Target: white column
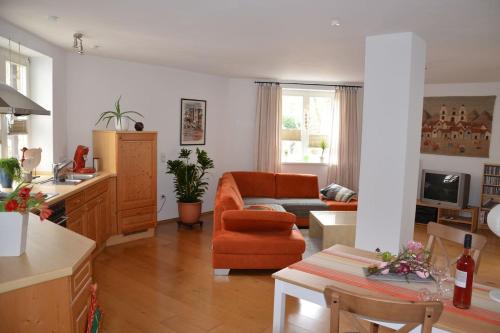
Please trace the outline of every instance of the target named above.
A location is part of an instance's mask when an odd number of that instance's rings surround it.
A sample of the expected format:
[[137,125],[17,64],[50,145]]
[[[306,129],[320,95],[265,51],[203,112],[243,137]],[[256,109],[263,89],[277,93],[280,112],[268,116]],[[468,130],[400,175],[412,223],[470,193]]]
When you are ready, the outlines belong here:
[[397,253],[399,247],[413,237],[414,220],[419,167],[419,155],[425,67],[425,42],[413,33],[398,33],[385,35],[371,36],[366,39],[363,117],[359,196],[356,236],[356,247],[373,251],[376,247]]

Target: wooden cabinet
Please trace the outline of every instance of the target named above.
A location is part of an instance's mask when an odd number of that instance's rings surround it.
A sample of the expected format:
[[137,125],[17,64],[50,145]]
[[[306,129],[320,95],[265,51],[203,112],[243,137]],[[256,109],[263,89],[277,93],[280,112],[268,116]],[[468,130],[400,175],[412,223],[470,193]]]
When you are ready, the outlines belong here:
[[102,169],[116,174],[116,199],[117,233],[126,234],[145,230],[155,227],[156,223],[157,195],[157,132],[140,132],[94,131],[93,135],[94,157],[100,157]]
[[116,209],[112,197],[116,192],[113,188],[115,183],[113,179],[105,179],[75,194],[66,200],[66,210],[68,218],[67,223],[67,228],[81,234],[95,241],[97,245],[96,250],[105,244],[106,240],[113,234],[113,225],[116,224],[115,216],[112,212]]

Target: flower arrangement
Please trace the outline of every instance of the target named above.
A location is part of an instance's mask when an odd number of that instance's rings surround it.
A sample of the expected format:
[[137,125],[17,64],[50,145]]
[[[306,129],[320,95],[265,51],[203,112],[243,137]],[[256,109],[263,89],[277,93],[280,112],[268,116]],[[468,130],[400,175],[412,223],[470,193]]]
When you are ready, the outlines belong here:
[[45,201],[43,194],[39,192],[34,195],[31,194],[31,188],[23,184],[19,184],[16,189],[9,194],[5,200],[0,202],[0,212],[17,212],[22,214],[27,213],[34,209],[39,211],[40,220],[44,220],[48,218],[52,213]]
[[380,274],[385,275],[391,273],[402,275],[408,280],[408,275],[412,273],[422,279],[427,279],[430,274],[430,263],[431,255],[429,251],[425,250],[422,243],[410,240],[404,248],[400,251],[398,255],[392,255],[389,251],[381,252],[380,249],[375,250],[382,261],[379,265],[370,266],[368,269],[368,274]]

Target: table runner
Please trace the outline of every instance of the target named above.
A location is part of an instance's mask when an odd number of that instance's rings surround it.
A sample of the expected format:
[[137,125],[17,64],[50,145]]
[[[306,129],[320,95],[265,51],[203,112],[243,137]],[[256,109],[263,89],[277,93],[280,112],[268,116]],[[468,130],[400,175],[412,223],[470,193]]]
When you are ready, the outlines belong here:
[[[384,281],[376,281],[368,279],[364,276],[363,268],[381,262],[378,260],[359,256],[331,248],[316,254],[290,266],[289,268],[329,279],[397,298],[414,301],[418,300],[419,290],[423,287],[422,284],[415,283]],[[454,307],[451,300],[444,300],[443,303],[445,311],[482,321],[493,325],[500,326],[500,304],[490,301],[488,293],[492,288],[487,286],[475,284],[471,308],[467,310],[459,309]],[[429,289],[436,288],[434,284],[428,286]]]

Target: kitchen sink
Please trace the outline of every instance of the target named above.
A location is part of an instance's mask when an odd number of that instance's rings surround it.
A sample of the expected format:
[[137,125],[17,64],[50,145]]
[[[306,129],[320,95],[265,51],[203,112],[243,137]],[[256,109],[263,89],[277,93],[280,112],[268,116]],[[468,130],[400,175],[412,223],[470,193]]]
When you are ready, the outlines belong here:
[[96,173],[90,174],[79,174],[71,173],[73,174],[68,174],[64,176],[65,177],[54,182],[53,177],[52,177],[44,181],[37,183],[40,184],[51,182],[52,184],[59,185],[77,185],[85,181],[93,178],[96,177]]
[[97,174],[95,173],[89,174],[73,173],[67,175],[66,179],[75,180],[82,180],[82,181],[90,179],[95,178]]

